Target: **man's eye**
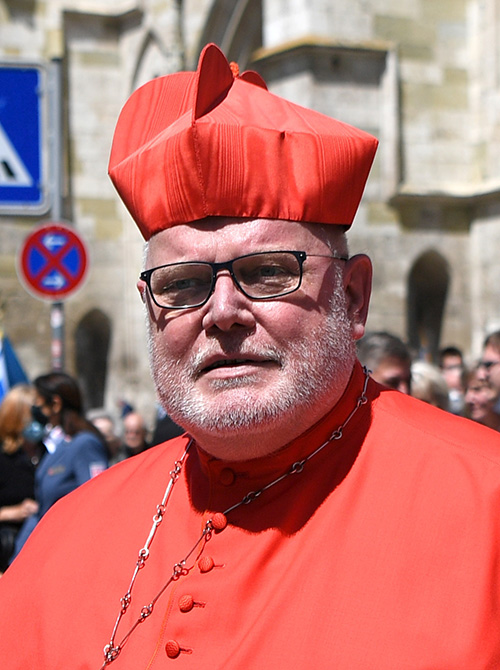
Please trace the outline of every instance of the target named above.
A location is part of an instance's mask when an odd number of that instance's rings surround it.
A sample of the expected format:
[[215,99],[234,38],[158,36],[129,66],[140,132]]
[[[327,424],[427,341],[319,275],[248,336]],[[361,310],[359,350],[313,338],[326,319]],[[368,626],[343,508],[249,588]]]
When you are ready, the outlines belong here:
[[244,274],[244,280],[248,282],[255,282],[264,281],[268,279],[279,281],[287,280],[296,275],[289,267],[283,265],[266,263],[265,265],[259,265],[253,268],[249,268]]
[[160,292],[163,294],[174,293],[190,290],[195,290],[202,288],[206,286],[206,281],[200,278],[196,277],[185,277],[178,279],[172,280],[164,285]]
[[288,269],[275,265],[272,266],[268,265],[259,267],[257,272],[260,276],[265,277],[274,277],[282,275],[289,275],[290,273]]
[[175,290],[184,290],[193,288],[199,286],[202,282],[198,279],[193,277],[191,278],[186,278],[180,279],[174,282],[172,288]]

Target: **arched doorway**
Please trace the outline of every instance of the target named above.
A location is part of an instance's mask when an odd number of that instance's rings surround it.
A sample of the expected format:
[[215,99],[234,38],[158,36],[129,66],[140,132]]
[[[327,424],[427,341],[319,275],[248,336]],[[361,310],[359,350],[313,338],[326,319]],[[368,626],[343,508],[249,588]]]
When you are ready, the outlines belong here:
[[76,329],[75,336],[76,368],[78,379],[81,385],[87,409],[102,407],[104,402],[109,350],[111,335],[111,321],[100,309],[92,309],[80,321]]
[[440,344],[441,331],[450,277],[448,262],[436,250],[429,250],[421,255],[414,263],[409,274],[408,285],[408,341],[411,347],[419,357],[436,363]]

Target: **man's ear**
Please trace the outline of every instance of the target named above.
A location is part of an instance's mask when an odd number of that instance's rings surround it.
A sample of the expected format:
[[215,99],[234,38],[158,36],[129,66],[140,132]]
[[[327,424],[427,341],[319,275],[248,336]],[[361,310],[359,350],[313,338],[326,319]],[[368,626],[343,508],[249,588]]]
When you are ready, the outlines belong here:
[[140,278],[137,282],[136,286],[140,294],[141,298],[144,303],[146,302],[146,298],[147,286],[145,282],[141,279]]
[[367,319],[372,283],[372,264],[370,258],[364,254],[358,254],[349,259],[346,263],[344,269],[344,289],[346,297],[346,304],[348,313],[352,323],[353,335],[354,339],[358,340],[364,335],[366,319]]
[[165,327],[168,316],[172,318],[177,315],[168,315],[169,310],[161,309],[156,309],[146,284],[144,281],[139,279],[136,285],[145,307],[147,318],[151,324],[155,324],[155,328],[162,331]]

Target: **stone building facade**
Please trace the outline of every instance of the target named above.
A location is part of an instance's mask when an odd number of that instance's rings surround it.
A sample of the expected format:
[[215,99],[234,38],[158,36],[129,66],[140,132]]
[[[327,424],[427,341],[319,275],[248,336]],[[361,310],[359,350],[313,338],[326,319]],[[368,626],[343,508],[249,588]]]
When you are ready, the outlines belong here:
[[440,345],[456,344],[471,359],[478,356],[485,333],[500,327],[500,123],[500,0],[416,0],[406,3],[394,0],[105,0],[0,0],[0,62],[41,63],[61,78],[62,176],[60,207],[51,206],[41,215],[0,215],[0,302],[3,326],[31,376],[48,370],[51,365],[51,304],[33,298],[20,284],[15,261],[26,235],[57,212],[87,240],[92,265],[85,286],[65,302],[65,367],[83,382],[89,407],[104,405],[111,409],[123,398],[151,416],[155,400],[149,373],[142,305],[135,287],[142,260],[142,239],[107,179],[107,163],[114,125],[124,101],[134,89],[152,77],[182,69],[194,69],[202,46],[211,40],[221,46],[229,59],[263,74],[271,91],[372,132],[381,142],[362,205],[350,235],[351,252],[368,252],[374,263],[374,290],[368,328],[389,330],[409,341],[419,355],[432,358]]

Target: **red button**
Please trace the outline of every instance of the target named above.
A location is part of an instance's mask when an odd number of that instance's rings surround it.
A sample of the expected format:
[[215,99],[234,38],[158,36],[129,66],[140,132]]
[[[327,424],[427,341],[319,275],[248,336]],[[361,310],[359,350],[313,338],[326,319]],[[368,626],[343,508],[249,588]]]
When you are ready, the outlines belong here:
[[192,654],[192,649],[180,647],[179,643],[175,640],[169,640],[165,646],[165,650],[168,658],[174,659],[178,657],[181,653]]
[[212,520],[212,524],[213,528],[217,531],[221,531],[224,530],[227,525],[227,519],[225,515],[222,513],[218,512],[213,515]]
[[177,641],[173,640],[169,640],[166,644],[165,648],[167,656],[172,659],[173,659],[177,658],[180,654],[181,650],[180,646]]
[[225,468],[221,470],[219,477],[219,482],[224,486],[231,486],[234,482],[236,478],[235,472],[229,468]]
[[194,606],[194,600],[192,596],[187,594],[182,596],[179,599],[179,608],[181,612],[188,612],[192,610]]
[[201,573],[206,573],[210,571],[214,568],[215,564],[214,559],[210,556],[203,556],[198,562],[198,566]]

